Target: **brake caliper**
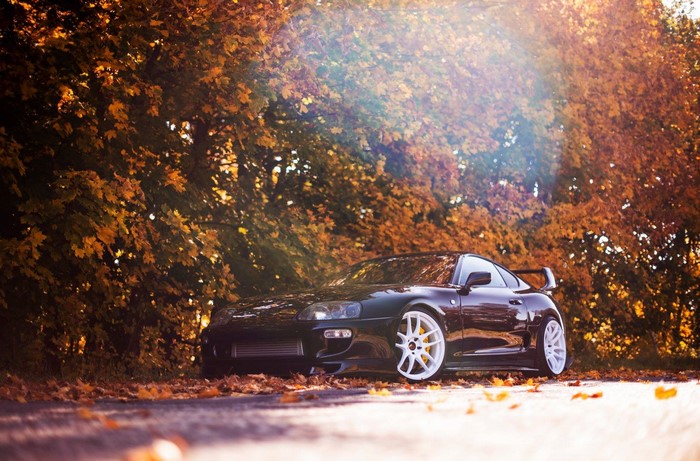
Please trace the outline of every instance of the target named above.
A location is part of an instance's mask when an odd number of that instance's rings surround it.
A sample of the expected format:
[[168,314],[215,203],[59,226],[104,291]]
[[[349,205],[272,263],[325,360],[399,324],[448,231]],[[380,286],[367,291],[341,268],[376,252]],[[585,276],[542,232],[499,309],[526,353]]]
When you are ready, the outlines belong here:
[[[428,359],[426,356],[422,355],[421,356],[422,361],[427,364]],[[425,331],[423,327],[420,327],[419,335],[420,334],[421,335],[425,333]],[[428,347],[425,347],[425,352],[428,353],[430,352],[430,346],[426,346]],[[425,337],[423,341],[424,343],[428,343],[429,341],[428,337]]]

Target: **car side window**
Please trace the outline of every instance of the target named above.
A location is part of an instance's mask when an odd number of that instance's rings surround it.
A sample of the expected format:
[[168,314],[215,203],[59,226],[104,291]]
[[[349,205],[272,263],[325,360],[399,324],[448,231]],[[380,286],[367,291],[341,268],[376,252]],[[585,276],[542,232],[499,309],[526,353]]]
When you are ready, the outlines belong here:
[[497,265],[496,267],[502,276],[506,283],[509,288],[519,288],[520,284],[517,278],[509,271]]
[[489,272],[491,275],[491,283],[483,286],[488,287],[506,287],[506,284],[493,263],[478,257],[468,256],[463,259],[459,280],[459,285],[464,285],[469,274],[475,272]]

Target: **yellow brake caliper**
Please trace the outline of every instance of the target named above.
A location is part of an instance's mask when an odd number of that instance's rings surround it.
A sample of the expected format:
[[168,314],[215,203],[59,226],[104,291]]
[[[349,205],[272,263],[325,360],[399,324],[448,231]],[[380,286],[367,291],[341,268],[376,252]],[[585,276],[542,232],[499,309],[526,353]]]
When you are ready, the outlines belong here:
[[[421,357],[421,358],[426,365],[428,360],[426,356],[423,356]],[[425,331],[423,327],[420,327],[419,335],[420,334],[421,335],[425,333]],[[428,346],[425,348],[425,352],[428,353],[430,352],[430,346]],[[430,342],[429,341],[427,337],[426,337],[423,342],[426,343]]]

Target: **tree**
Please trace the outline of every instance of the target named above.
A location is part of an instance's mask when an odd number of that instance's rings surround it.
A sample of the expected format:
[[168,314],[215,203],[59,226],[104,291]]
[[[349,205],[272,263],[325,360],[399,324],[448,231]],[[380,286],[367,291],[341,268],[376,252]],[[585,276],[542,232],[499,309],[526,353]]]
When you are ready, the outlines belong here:
[[698,286],[698,33],[697,22],[669,14],[655,1],[596,2],[349,0],[325,4],[301,0],[262,2],[103,0],[92,3],[1,0],[0,173],[3,221],[0,225],[0,339],[3,367],[74,373],[104,372],[100,364],[120,363],[126,373],[191,370],[199,333],[211,309],[242,295],[307,286],[337,267],[372,255],[434,249],[466,249],[515,266],[551,265],[562,280],[560,299],[567,313],[576,350],[600,357],[673,354],[696,357],[699,337]]

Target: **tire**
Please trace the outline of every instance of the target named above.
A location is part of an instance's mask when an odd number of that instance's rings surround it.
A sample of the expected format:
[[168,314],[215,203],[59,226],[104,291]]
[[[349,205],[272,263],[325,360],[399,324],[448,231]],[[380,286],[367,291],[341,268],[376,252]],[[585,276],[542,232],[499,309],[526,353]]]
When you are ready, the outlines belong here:
[[425,381],[436,378],[442,371],[444,366],[446,346],[444,329],[438,320],[426,310],[422,308],[413,308],[405,313],[399,323],[396,337],[397,371],[400,375],[413,382]]
[[537,343],[537,365],[540,376],[553,377],[557,376],[565,370],[567,359],[566,342],[563,328],[557,320],[552,316],[548,316],[543,319],[538,330]]

